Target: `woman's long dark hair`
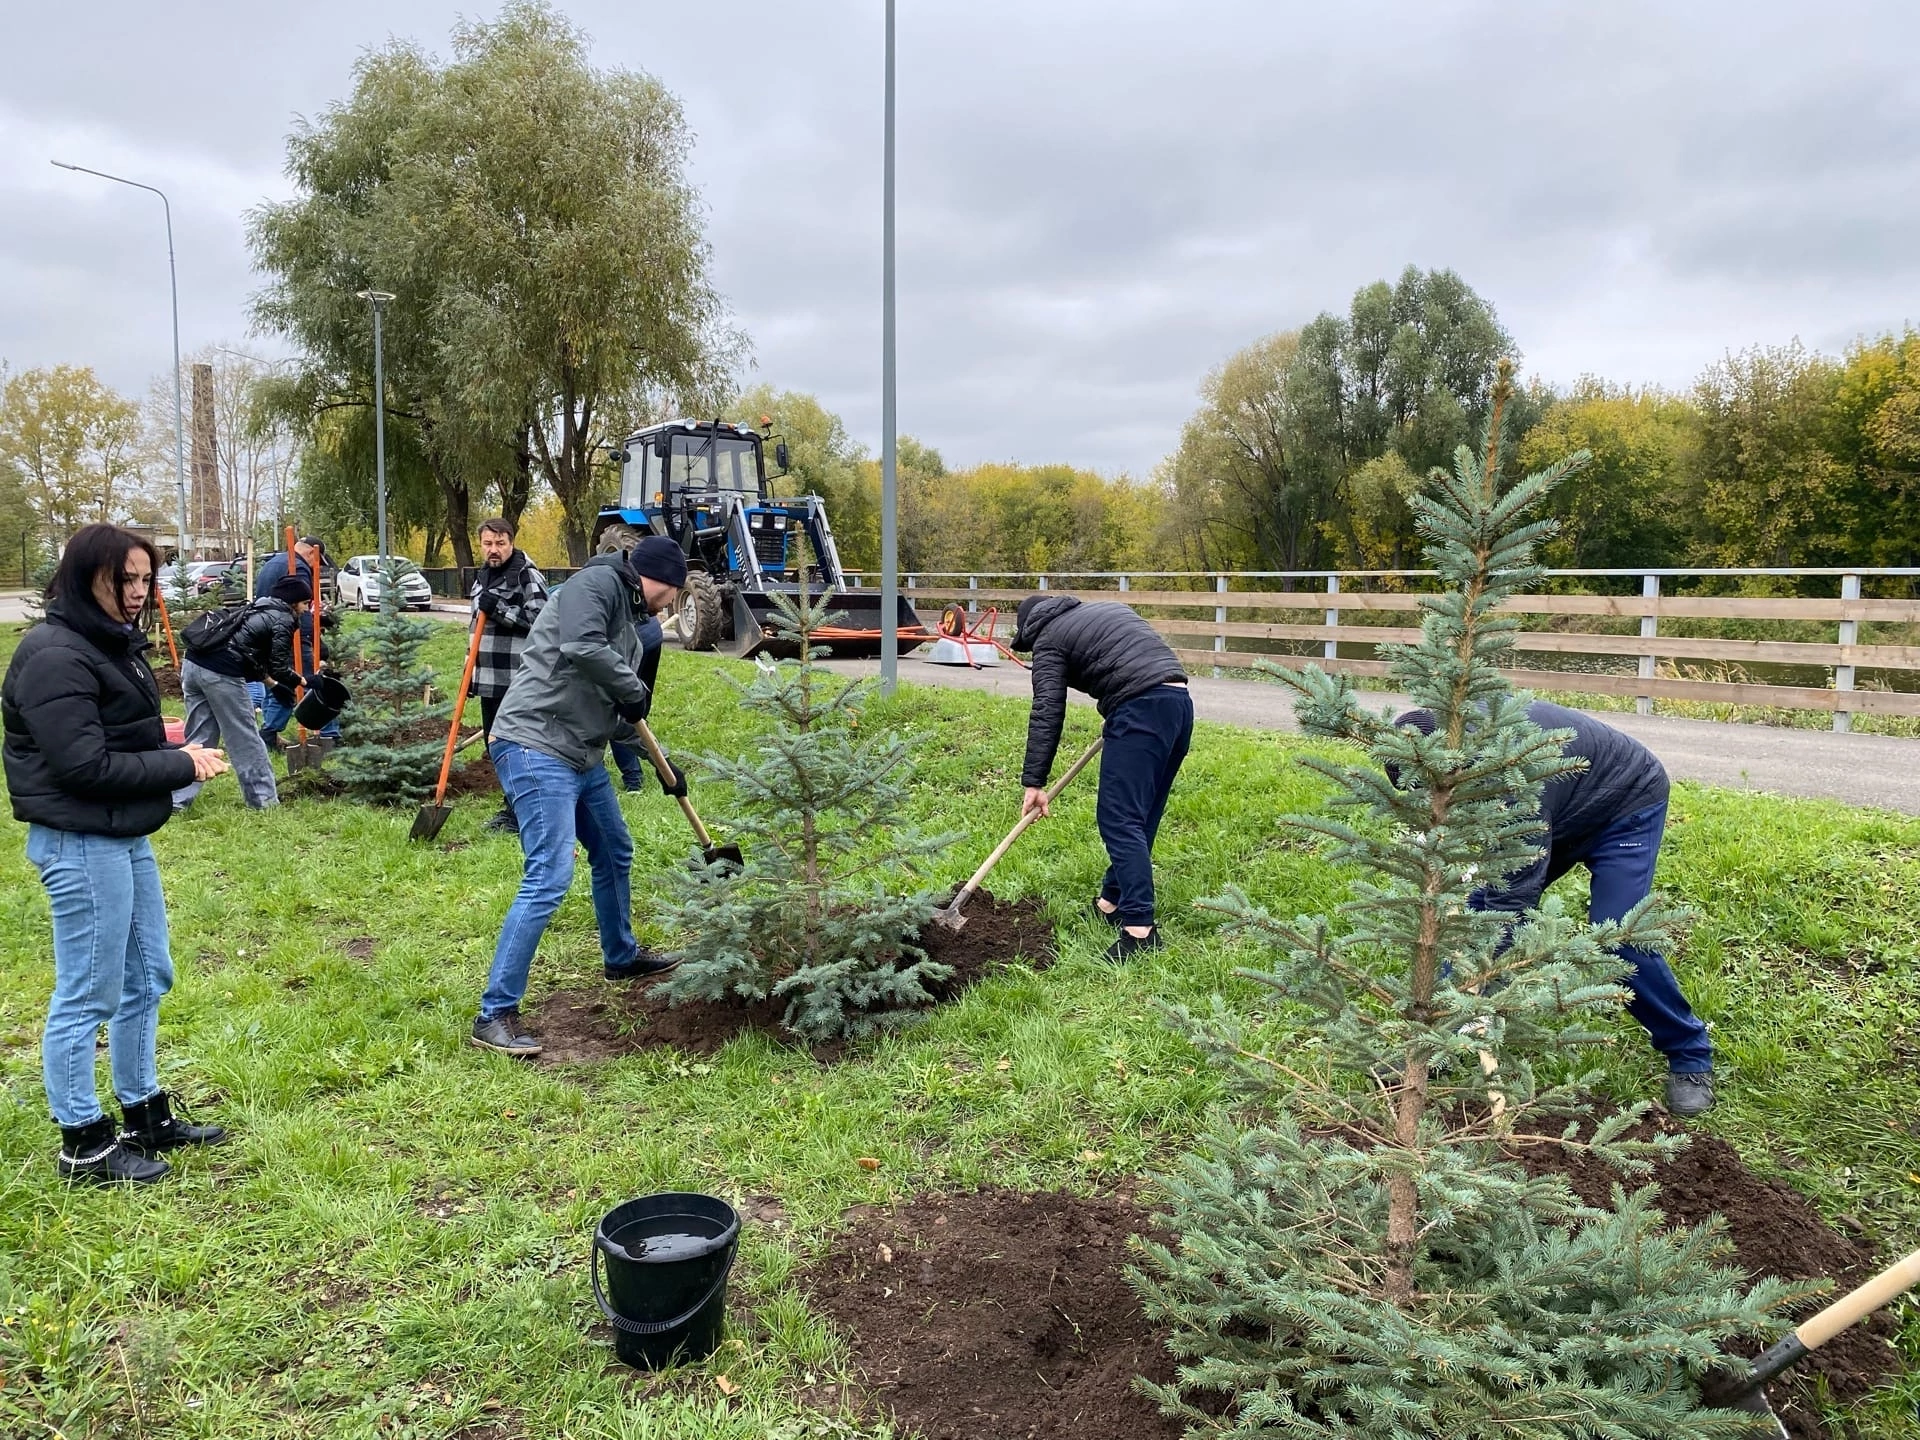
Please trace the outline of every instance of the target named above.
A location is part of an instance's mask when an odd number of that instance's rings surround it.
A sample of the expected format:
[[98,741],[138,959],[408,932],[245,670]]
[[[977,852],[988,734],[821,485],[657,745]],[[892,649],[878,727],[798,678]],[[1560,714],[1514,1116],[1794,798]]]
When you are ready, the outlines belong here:
[[[156,574],[148,594],[147,607],[151,607],[159,582],[157,573],[160,562],[156,548],[148,539],[133,531],[110,524],[91,524],[80,529],[68,541],[44,594],[48,603],[60,598],[98,606],[92,589],[95,578],[105,571],[111,577],[116,595],[128,555],[137,549],[145,551]],[[107,617],[118,622],[120,615]]]

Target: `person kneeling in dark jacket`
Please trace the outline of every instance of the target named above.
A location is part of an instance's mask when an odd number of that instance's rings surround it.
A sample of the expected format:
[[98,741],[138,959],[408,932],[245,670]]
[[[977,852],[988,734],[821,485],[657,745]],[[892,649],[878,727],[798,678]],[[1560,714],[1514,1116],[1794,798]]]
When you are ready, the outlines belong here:
[[[1585,865],[1590,875],[1589,918],[1595,924],[1622,919],[1650,893],[1668,807],[1669,778],[1661,762],[1642,743],[1589,715],[1544,702],[1529,704],[1527,717],[1542,730],[1572,730],[1563,754],[1588,760],[1584,770],[1555,777],[1542,789],[1540,818],[1549,829],[1545,850],[1532,865],[1473,895],[1473,908],[1516,916],[1537,908],[1545,889],[1576,866]],[[1694,1118],[1714,1105],[1713,1048],[1706,1027],[1691,1009],[1667,960],[1652,951],[1623,946],[1617,953],[1631,967],[1624,983],[1633,996],[1628,1008],[1669,1064],[1665,1105],[1678,1118]],[[1433,734],[1434,719],[1425,709],[1401,714],[1395,724]]]
[[1096,818],[1110,862],[1093,910],[1122,931],[1106,954],[1116,960],[1159,946],[1151,853],[1169,793],[1190,745],[1194,716],[1186,675],[1174,653],[1146,621],[1124,603],[1084,603],[1072,597],[1041,595],[1030,596],[1019,604],[1012,649],[1031,653],[1032,708],[1022,778],[1022,813],[1049,814],[1044,791],[1060,741],[1069,687],[1092,695],[1105,722]]
[[[165,735],[158,689],[144,653],[149,646],[139,626],[151,597],[156,555],[151,542],[134,532],[102,524],[85,526],[69,540],[48,589],[45,622],[26,633],[11,658],[0,693],[5,779],[14,817],[26,824],[26,856],[38,871],[51,903],[54,976],[42,1046],[43,1078],[50,1109],[64,1136],[56,1173],[71,1183],[145,1183],[169,1173],[160,1151],[224,1140],[223,1128],[189,1124],[173,1115],[156,1066],[158,1006],[174,980],[165,904],[149,836],[168,821],[172,790],[226,771],[221,755],[197,745],[171,746]],[[102,1110],[95,1085],[96,1035],[107,1025],[111,1076],[127,1122],[124,1134]]]
[[[186,742],[213,748],[223,740],[247,807],[260,810],[279,804],[269,750],[258,729],[249,682],[271,682],[270,695],[275,703],[292,707],[295,688],[305,682],[293,667],[292,641],[299,618],[309,607],[312,589],[304,578],[289,576],[276,581],[269,594],[250,603],[237,630],[220,643],[204,650],[188,646],[182,668],[182,692],[186,702]],[[198,780],[173,793],[173,810],[179,814],[193,801],[202,786]]]

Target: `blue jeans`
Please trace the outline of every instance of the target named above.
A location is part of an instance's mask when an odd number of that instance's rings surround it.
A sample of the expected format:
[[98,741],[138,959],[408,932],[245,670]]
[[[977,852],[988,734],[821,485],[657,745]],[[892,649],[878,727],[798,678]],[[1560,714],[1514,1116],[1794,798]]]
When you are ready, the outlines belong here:
[[626,788],[631,791],[639,789],[647,775],[651,773],[650,766],[643,766],[643,749],[612,740],[609,748]]
[[593,905],[605,964],[619,966],[633,962],[639,949],[630,921],[633,844],[606,767],[598,763],[579,773],[551,755],[502,740],[489,746],[494,767],[518,821],[525,864],[523,878],[500,935],[479,1014],[483,1021],[517,1008],[524,994],[537,944],[572,884],[575,838],[585,847],[591,868]]
[[[1596,924],[1620,919],[1650,893],[1668,806],[1664,801],[1615,820],[1579,847],[1554,846],[1533,867],[1513,877],[1492,904],[1499,909],[1535,907],[1546,887],[1577,865],[1585,865],[1590,873],[1590,920]],[[1645,1028],[1655,1049],[1665,1056],[1673,1073],[1702,1073],[1712,1070],[1713,1048],[1704,1023],[1693,1013],[1667,960],[1653,952],[1624,946],[1617,952],[1632,967],[1624,982],[1633,994],[1627,1010]],[[1476,909],[1482,897],[1474,896]]]
[[1190,693],[1182,686],[1161,685],[1120,705],[1105,721],[1096,812],[1097,825],[1111,861],[1099,893],[1117,908],[1117,922],[1126,926],[1152,926],[1155,922],[1155,900],[1151,853],[1170,790],[1190,746],[1194,717]]
[[139,1104],[160,1091],[156,1054],[158,1007],[173,981],[166,912],[153,851],[147,838],[122,839],[29,825],[25,853],[39,871],[52,907],[55,982],[43,1039],[43,1079],[53,1117],[63,1127],[78,1128],[100,1119],[103,1113],[95,1087],[95,1043],[99,1025],[107,1023],[113,1088],[123,1104]]

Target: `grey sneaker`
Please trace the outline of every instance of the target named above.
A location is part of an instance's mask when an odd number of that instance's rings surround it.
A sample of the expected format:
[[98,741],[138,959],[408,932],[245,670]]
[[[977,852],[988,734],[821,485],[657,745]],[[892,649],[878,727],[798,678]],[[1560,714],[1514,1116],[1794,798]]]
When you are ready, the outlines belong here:
[[1685,1073],[1670,1073],[1666,1079],[1665,1094],[1666,1109],[1677,1118],[1688,1119],[1697,1117],[1712,1108],[1715,1098],[1712,1071]]
[[471,1043],[477,1047],[517,1058],[532,1058],[542,1053],[543,1046],[539,1038],[526,1032],[523,1028],[517,1011],[510,1010],[490,1018],[476,1019],[470,1037]]
[[667,973],[678,967],[683,957],[679,955],[659,956],[642,945],[633,960],[622,966],[602,965],[605,978],[612,981],[619,981],[649,978]]

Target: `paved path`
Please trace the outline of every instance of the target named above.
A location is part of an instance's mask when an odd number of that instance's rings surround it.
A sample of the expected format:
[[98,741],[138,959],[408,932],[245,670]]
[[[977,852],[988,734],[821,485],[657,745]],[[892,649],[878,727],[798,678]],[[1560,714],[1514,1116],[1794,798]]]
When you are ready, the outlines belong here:
[[[1672,777],[1734,789],[1833,799],[1920,815],[1920,740],[1704,721],[1613,712],[1594,712],[1597,718],[1639,739],[1663,761]],[[1198,717],[1248,727],[1297,732],[1289,692],[1267,682],[1196,677],[1191,685]],[[901,681],[981,690],[1026,699],[1030,694],[1027,673],[1010,665],[980,670],[932,664],[908,655],[900,663]],[[1405,696],[1364,691],[1362,700],[1370,709],[1410,707]],[[876,675],[878,661],[828,662],[834,670]],[[1070,692],[1073,702],[1093,703],[1076,692]]]
[[[1639,739],[1659,757],[1673,777],[1733,789],[1822,798],[1920,815],[1920,740],[1850,734],[1595,711],[1598,719]],[[1274,685],[1252,680],[1197,678],[1191,683],[1199,718],[1250,727],[1297,733],[1289,693]],[[953,686],[1026,699],[1031,695],[1026,672],[1009,664],[983,670],[932,664],[909,654],[899,662],[903,682]],[[1368,708],[1409,708],[1407,697],[1381,692],[1363,692]],[[852,674],[877,675],[878,661],[829,661],[830,668]],[[436,617],[457,621],[467,613],[463,606],[435,610]],[[1069,692],[1074,703],[1093,703],[1077,692]]]

